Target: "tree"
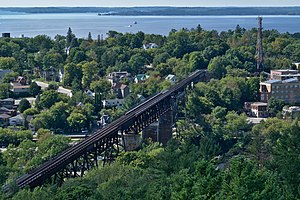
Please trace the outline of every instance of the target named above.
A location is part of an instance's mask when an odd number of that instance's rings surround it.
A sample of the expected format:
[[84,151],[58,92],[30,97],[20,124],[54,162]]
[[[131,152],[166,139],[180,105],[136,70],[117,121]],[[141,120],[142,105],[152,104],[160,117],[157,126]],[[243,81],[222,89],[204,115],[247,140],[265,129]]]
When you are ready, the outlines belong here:
[[77,111],[75,110],[74,110],[67,119],[69,125],[72,130],[78,131],[84,128],[86,124],[87,120],[86,116],[85,116]]
[[0,57],[0,67],[3,69],[9,69],[15,71],[19,71],[19,66],[15,58],[13,57]]
[[55,82],[50,82],[47,88],[47,90],[56,90],[54,91],[58,90],[59,87],[57,83]]
[[299,184],[300,186],[300,173],[299,175],[300,167],[300,156],[299,158],[300,150],[300,134],[299,136],[300,127],[299,123],[296,119],[293,123],[288,125],[281,130],[281,134],[274,146],[272,152],[273,158],[272,162],[274,166],[278,169],[281,176],[287,183],[291,188],[293,193],[296,196],[300,197]]
[[88,36],[87,40],[90,42],[92,42],[93,41],[92,36],[90,31],[88,34]]
[[136,54],[132,56],[128,62],[130,66],[129,70],[128,71],[128,72],[136,74],[139,73],[139,72],[144,66],[147,62],[146,58],[143,56],[139,54]]
[[218,57],[220,56],[213,58],[210,62],[208,66],[208,71],[216,78],[220,79],[226,75],[226,67],[228,63],[226,59],[223,57]]
[[41,87],[39,86],[38,85],[36,82],[32,82],[30,85],[30,94],[34,96],[35,96],[41,93]]
[[125,96],[124,103],[124,109],[130,110],[128,109],[132,108],[132,106],[137,105],[140,101],[137,95],[135,94],[129,94],[126,98]]
[[63,85],[66,86],[72,86],[72,82],[75,80],[80,80],[81,82],[82,76],[82,70],[80,65],[77,65],[73,63],[69,63],[64,66],[65,76],[64,74]]
[[61,102],[56,102],[49,110],[49,111],[51,115],[52,120],[51,127],[54,132],[56,132],[59,130],[65,130],[68,128],[67,123],[67,118],[69,115],[69,107],[67,103]]
[[44,91],[40,99],[39,104],[38,106],[42,108],[49,108],[57,102],[59,101],[59,96],[57,91],[53,90],[46,90],[48,91]]
[[102,94],[102,96],[104,96],[108,94],[111,88],[111,83],[105,79],[101,79],[97,81],[93,81],[90,86],[91,89],[96,93]]
[[283,106],[284,108],[285,102],[283,100],[277,99],[273,97],[272,97],[268,100],[268,104],[267,109],[270,115],[272,116],[276,116],[277,113],[282,111]]
[[31,106],[30,102],[26,99],[22,99],[19,104],[18,109],[21,113],[22,113],[26,110],[30,108],[31,108]]
[[71,43],[73,39],[74,37],[75,39],[75,36],[72,32],[71,28],[69,26],[66,38],[66,47],[70,47]]
[[10,97],[12,94],[11,90],[9,89],[11,89],[11,85],[7,83],[2,83],[4,84],[0,84],[0,99],[2,99]]
[[97,74],[98,67],[97,69],[97,63],[94,61],[90,61],[92,62],[87,62],[82,65],[82,83],[84,88],[88,88],[90,87],[90,83],[92,82],[94,77],[97,76],[98,72]]

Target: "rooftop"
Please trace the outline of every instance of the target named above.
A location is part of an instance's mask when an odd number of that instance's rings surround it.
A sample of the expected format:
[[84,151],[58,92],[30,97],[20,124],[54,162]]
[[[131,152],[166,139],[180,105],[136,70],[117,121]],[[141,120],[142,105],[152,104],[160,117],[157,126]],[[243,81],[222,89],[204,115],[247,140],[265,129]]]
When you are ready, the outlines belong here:
[[296,78],[289,78],[291,79],[287,79],[283,81],[281,82],[283,83],[289,83],[294,82],[298,82],[300,81]]
[[253,102],[255,103],[251,103],[251,105],[262,106],[267,106],[268,104],[269,103],[259,102]]
[[279,70],[272,70],[272,71],[285,72],[298,72],[298,70],[285,69],[281,69]]
[[269,80],[261,83],[264,83],[269,84],[280,83],[282,81],[278,80]]

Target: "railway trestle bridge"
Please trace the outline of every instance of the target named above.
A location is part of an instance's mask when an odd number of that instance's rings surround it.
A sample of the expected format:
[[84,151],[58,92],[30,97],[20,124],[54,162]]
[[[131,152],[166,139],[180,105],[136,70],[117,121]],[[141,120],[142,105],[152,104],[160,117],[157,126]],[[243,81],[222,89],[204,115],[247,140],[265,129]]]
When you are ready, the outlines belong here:
[[[193,86],[193,84],[205,79],[206,71],[204,70],[197,70],[189,76],[167,90],[165,90],[153,96],[127,112],[121,117],[108,125],[92,134],[91,136],[64,151],[27,174],[22,176],[16,180],[16,184],[21,188],[28,186],[32,188],[39,186],[45,183],[53,183],[61,185],[66,178],[78,177],[82,177],[88,170],[98,166],[100,164],[111,163],[122,151],[126,151],[126,143],[124,137],[127,135],[138,134],[152,123],[157,121],[158,119],[172,111],[176,112],[176,105],[180,98],[184,97],[186,89]],[[172,137],[172,132],[166,136],[164,136],[165,140]]]

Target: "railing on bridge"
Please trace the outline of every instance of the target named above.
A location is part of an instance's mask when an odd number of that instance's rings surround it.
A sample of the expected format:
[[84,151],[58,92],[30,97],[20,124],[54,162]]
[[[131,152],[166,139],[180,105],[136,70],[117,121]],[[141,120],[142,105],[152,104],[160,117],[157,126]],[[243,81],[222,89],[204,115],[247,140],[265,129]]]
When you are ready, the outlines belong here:
[[[17,185],[21,188],[28,186],[32,188],[43,184],[44,183],[53,183],[61,185],[66,178],[77,177],[82,177],[88,170],[101,164],[111,163],[119,154],[122,151],[126,151],[126,145],[124,141],[124,135],[131,134],[137,134],[151,124],[159,119],[164,114],[172,109],[172,103],[177,95],[184,92],[187,87],[205,77],[205,71],[197,70],[191,75],[170,88],[155,95],[129,111],[124,115],[104,128],[95,132],[94,134],[53,158],[29,173],[24,175],[16,180]],[[4,188],[8,189],[9,185]]]

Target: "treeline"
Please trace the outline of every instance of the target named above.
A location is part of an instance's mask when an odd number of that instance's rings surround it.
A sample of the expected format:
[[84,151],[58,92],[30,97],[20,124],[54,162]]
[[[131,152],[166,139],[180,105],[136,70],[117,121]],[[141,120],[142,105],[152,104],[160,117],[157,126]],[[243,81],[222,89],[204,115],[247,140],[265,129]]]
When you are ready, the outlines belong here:
[[221,15],[300,15],[300,7],[162,7],[158,6],[156,7],[36,7],[22,8],[18,7],[10,8],[1,8],[0,10],[6,11],[28,13],[101,13],[109,15],[148,16],[161,16],[159,15],[176,16],[180,15],[183,16],[188,16]]

